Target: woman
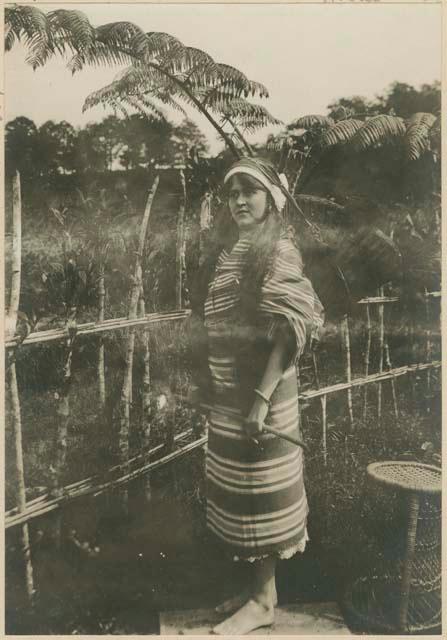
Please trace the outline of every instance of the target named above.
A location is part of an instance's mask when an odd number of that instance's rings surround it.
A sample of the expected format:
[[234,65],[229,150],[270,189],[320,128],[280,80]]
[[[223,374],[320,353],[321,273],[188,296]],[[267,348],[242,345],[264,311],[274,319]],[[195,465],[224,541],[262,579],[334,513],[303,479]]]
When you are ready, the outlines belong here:
[[275,571],[277,558],[288,558],[305,548],[307,538],[306,521],[308,508],[303,480],[303,453],[300,448],[282,439],[263,432],[264,423],[284,433],[299,437],[298,393],[295,361],[302,352],[313,328],[321,324],[321,306],[310,283],[303,275],[300,254],[285,230],[281,215],[286,200],[280,177],[270,165],[261,160],[245,158],[236,162],[225,176],[229,210],[229,232],[222,234],[216,256],[207,262],[205,282],[202,286],[203,320],[206,328],[209,384],[202,383],[202,399],[205,386],[211,408],[207,456],[207,526],[230,550],[234,559],[251,561],[253,570],[253,584],[251,589],[218,607],[219,612],[232,614],[213,629],[214,633],[222,635],[240,635],[273,623],[276,602]]

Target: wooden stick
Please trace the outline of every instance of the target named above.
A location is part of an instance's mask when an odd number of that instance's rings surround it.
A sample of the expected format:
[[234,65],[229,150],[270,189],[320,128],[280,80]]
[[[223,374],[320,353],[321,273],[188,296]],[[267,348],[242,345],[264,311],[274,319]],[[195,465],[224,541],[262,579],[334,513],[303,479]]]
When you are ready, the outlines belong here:
[[[128,331],[126,350],[126,362],[121,397],[121,409],[119,439],[119,453],[121,462],[126,462],[129,455],[130,408],[131,402],[132,382],[133,360],[135,340],[135,331],[133,326]],[[139,234],[138,249],[136,256],[132,291],[129,306],[129,319],[133,320],[137,319],[138,303],[140,296],[142,284],[142,263],[152,203],[159,183],[159,176],[157,175],[149,192]],[[123,493],[124,507],[126,502],[126,497]]]
[[15,335],[16,329],[21,289],[21,251],[22,235],[21,212],[21,185],[20,174],[17,170],[12,182],[12,196],[13,200],[12,205],[13,210],[12,225],[12,249],[11,282],[9,305],[6,316],[6,324],[5,329],[6,339],[11,338]]
[[[77,491],[82,488],[91,487],[101,476],[95,475],[83,479],[74,483],[69,484],[63,488],[62,497],[74,495],[75,497]],[[59,504],[60,499],[51,498],[50,494],[46,493],[26,503],[26,509],[27,513],[31,513],[42,508],[42,505],[46,505]],[[153,458],[153,456],[164,449],[164,442],[151,449],[140,454],[129,460],[126,466],[128,467],[137,462],[146,461]],[[189,428],[179,434],[175,435],[175,443],[179,442],[193,435],[193,429]],[[20,513],[17,506],[5,512],[5,516],[7,521]],[[106,470],[106,475],[112,475],[116,472],[122,470],[122,465],[116,465]]]
[[204,258],[205,238],[205,233],[209,230],[211,223],[211,197],[210,193],[206,193],[201,200],[200,213],[199,243],[199,267],[203,262]]
[[180,169],[179,173],[182,190],[182,197],[179,209],[177,221],[176,263],[176,309],[182,309],[183,282],[183,278],[185,267],[185,228],[184,230],[185,220],[186,194],[186,187],[184,171]]
[[354,379],[349,383],[339,383],[316,390],[305,391],[298,395],[300,400],[308,400],[319,397],[325,394],[336,393],[338,392],[372,383],[379,383],[392,378],[396,378],[408,374],[413,374],[419,371],[423,371],[429,368],[437,368],[441,367],[441,361],[433,361],[430,363],[422,363],[411,365],[406,365],[386,372],[371,374],[367,377],[363,377]]
[[[144,318],[137,318],[132,320],[128,318],[118,318],[105,320],[101,323],[91,322],[79,324],[77,335],[89,335],[102,333],[117,330],[123,330],[131,327],[135,327],[161,323],[172,321],[182,320],[189,316],[191,312],[190,310],[181,310],[183,311],[161,312],[147,314]],[[21,343],[27,345],[38,344],[67,338],[67,332],[65,328],[60,328],[30,333]],[[6,348],[12,348],[18,344],[20,340],[17,336],[7,340],[5,344]]]
[[368,305],[373,304],[380,304],[393,303],[399,301],[399,297],[393,296],[388,296],[380,295],[373,297],[366,297],[358,301],[357,304],[364,304]]
[[[63,490],[63,478],[66,467],[68,430],[70,415],[70,404],[69,397],[72,378],[72,363],[74,344],[76,337],[76,317],[77,307],[71,307],[68,313],[67,326],[68,336],[64,350],[64,359],[62,380],[59,391],[59,398],[57,410],[58,420],[54,461],[54,465],[51,469],[51,494],[54,496],[60,496]],[[62,521],[61,514],[58,514],[52,524],[52,531],[53,541],[59,549],[62,541]]]
[[[11,285],[9,306],[6,317],[6,337],[13,337],[16,330],[21,287],[21,246],[22,230],[21,189],[20,174],[16,171],[12,186],[13,193],[12,240],[12,266]],[[10,353],[11,361],[8,370],[8,381],[14,437],[14,445],[16,480],[16,500],[19,513],[24,513],[26,509],[26,493],[23,457],[21,410],[16,372],[15,353]],[[26,591],[29,603],[33,604],[35,591],[28,525],[24,522],[21,529],[21,541],[25,575]]]
[[164,457],[144,465],[111,481],[94,484],[84,487],[75,492],[70,495],[64,495],[59,498],[51,505],[45,505],[29,514],[22,513],[10,519],[6,526],[9,528],[17,525],[59,508],[75,499],[90,495],[97,496],[104,492],[127,483],[174,460],[188,453],[193,450],[206,444],[207,440],[207,435],[203,437],[185,445]]
[[[384,308],[383,303],[380,303],[379,308],[379,373],[383,373],[384,347]],[[380,426],[382,414],[382,386],[379,382],[378,391],[378,398],[377,413],[378,423]],[[380,296],[383,297],[383,286],[380,289]]]
[[[351,360],[350,337],[349,324],[348,317],[349,316],[345,315],[343,320],[342,327],[342,334],[344,338],[344,346],[346,361],[346,378],[348,383],[351,383],[352,377]],[[354,427],[353,407],[352,396],[352,388],[348,386],[347,393],[347,400],[348,408],[351,430],[352,431]]]
[[[368,377],[369,373],[370,362],[370,358],[372,335],[372,330],[370,309],[370,305],[368,304],[366,305],[367,325],[367,340],[365,356],[365,377]],[[368,388],[366,384],[364,391],[363,419],[363,422],[366,422],[367,410],[367,404]]]
[[[427,290],[425,290],[425,304],[426,326],[426,355],[427,361],[430,361],[432,348],[431,341],[430,316],[430,302],[429,298],[427,294]],[[426,384],[427,382],[427,391],[430,392],[431,382],[431,372],[429,369],[427,372]]]
[[[390,378],[394,410],[396,421],[400,420],[399,419],[399,414],[397,396],[396,389],[395,380],[394,377]],[[386,338],[384,343],[385,349],[385,361],[388,371],[392,370],[392,365],[391,361],[390,354],[389,344]]]
[[[148,327],[146,326],[143,333],[143,361],[144,367],[143,378],[142,401],[142,445],[144,450],[149,449],[151,437],[151,385],[150,350],[150,337]],[[146,501],[150,502],[152,495],[152,491],[150,474],[147,474],[144,479],[144,492]],[[139,314],[144,317],[145,313],[145,306],[144,291],[142,286],[139,304]]]
[[303,441],[297,438],[291,436],[266,425],[263,425],[263,432],[265,432],[280,438],[300,447],[306,451],[307,447]]
[[[103,337],[99,336],[98,363],[97,367],[98,373],[98,387],[99,403],[101,411],[104,411],[106,400],[105,369],[105,350]],[[98,323],[104,322],[105,306],[105,297],[106,293],[105,288],[105,275],[104,264],[100,264],[99,268],[98,289]]]
[[323,441],[323,453],[324,465],[327,466],[327,397],[328,396],[324,395],[320,397],[322,412],[322,419]]

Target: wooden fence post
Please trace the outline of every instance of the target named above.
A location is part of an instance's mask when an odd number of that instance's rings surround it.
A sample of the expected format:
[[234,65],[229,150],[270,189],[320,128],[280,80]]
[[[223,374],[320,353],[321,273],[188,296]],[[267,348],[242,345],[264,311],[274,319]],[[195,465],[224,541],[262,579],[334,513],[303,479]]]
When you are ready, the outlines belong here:
[[[427,289],[425,289],[425,297],[424,301],[425,303],[426,329],[426,359],[428,363],[431,358],[432,349],[431,338],[431,333],[430,322],[431,318],[430,311],[430,299],[428,295]],[[428,369],[426,378],[427,386],[427,391],[430,392],[431,382],[431,373]]]
[[[135,340],[135,328],[131,327],[128,331],[126,349],[126,362],[121,397],[121,409],[119,439],[119,452],[121,464],[125,465],[128,459],[129,451],[130,412],[132,385],[133,359]],[[128,317],[130,319],[136,319],[138,311],[138,304],[140,297],[142,285],[142,263],[152,203],[159,183],[159,176],[157,175],[149,192],[143,217],[140,229],[138,247],[136,254],[135,268],[132,289],[130,299]],[[123,505],[126,509],[127,501],[127,492],[123,492]]]
[[[372,336],[372,326],[371,321],[370,306],[368,302],[366,305],[367,327],[367,341],[365,355],[365,377],[369,375],[370,359],[371,346]],[[368,391],[368,385],[365,385],[364,392],[363,418],[363,421],[366,422],[367,411]]]
[[[98,364],[97,366],[98,376],[98,381],[99,403],[102,412],[104,411],[106,400],[105,368],[105,352],[103,336],[99,336]],[[98,322],[103,322],[105,314],[105,271],[104,264],[101,264],[99,269],[98,282]]]
[[[68,429],[70,414],[69,395],[72,378],[72,365],[73,349],[77,331],[76,322],[76,316],[77,308],[74,307],[70,309],[66,327],[68,334],[64,351],[63,379],[60,390],[57,412],[59,416],[54,461],[54,466],[51,467],[51,495],[55,497],[62,495],[64,483],[63,478],[66,467]],[[54,542],[57,548],[61,547],[62,527],[62,519],[63,515],[61,509],[54,514],[52,526],[52,533]]]
[[[350,340],[350,336],[348,316],[345,314],[342,324],[342,329],[343,341],[346,361],[345,359],[346,378],[348,383],[350,383],[352,379],[351,357]],[[348,408],[351,430],[353,430],[354,426],[353,408],[352,397],[352,389],[348,387],[347,394],[347,400]]]
[[179,173],[182,190],[182,197],[179,209],[177,221],[176,255],[176,309],[182,309],[183,287],[183,279],[185,268],[185,219],[186,197],[186,188],[185,177],[183,169],[179,169]]
[[[143,377],[142,402],[142,447],[145,452],[150,447],[151,432],[151,377],[150,344],[150,336],[147,324],[143,331],[143,362],[144,366]],[[144,487],[146,500],[150,501],[152,495],[150,473],[147,473],[144,479]],[[144,291],[142,287],[139,303],[139,313],[140,317],[145,317],[145,306]]]
[[320,401],[321,401],[322,415],[322,419],[323,441],[323,454],[324,464],[327,465],[327,395],[322,395]]
[[[5,333],[7,338],[13,338],[16,331],[21,285],[21,186],[20,175],[17,171],[13,179],[12,189],[13,193],[12,244],[12,274],[9,306],[7,311]],[[21,414],[15,362],[15,352],[13,352],[9,361],[8,374],[8,383],[14,436],[15,452],[16,487],[16,500],[18,512],[24,512],[26,508],[26,493],[24,473]],[[29,604],[33,604],[35,591],[28,524],[26,522],[21,525],[21,540],[25,574],[26,588]]]
[[[384,304],[380,302],[379,307],[379,369],[379,373],[383,373],[384,355]],[[378,401],[377,410],[378,424],[382,423],[381,422],[382,410],[382,384],[383,383],[379,382],[378,391]],[[382,286],[379,290],[379,296],[382,297],[384,296],[384,291]]]
[[203,197],[201,202],[200,211],[200,218],[199,241],[199,267],[202,263],[204,258],[205,236],[210,227],[211,223],[211,194],[207,192]]
[[[391,385],[392,396],[393,402],[394,412],[396,420],[400,419],[399,418],[399,414],[397,397],[395,381],[392,377],[390,381]],[[385,361],[388,371],[392,370],[392,364],[390,354],[389,344],[386,338],[384,342],[385,354]]]

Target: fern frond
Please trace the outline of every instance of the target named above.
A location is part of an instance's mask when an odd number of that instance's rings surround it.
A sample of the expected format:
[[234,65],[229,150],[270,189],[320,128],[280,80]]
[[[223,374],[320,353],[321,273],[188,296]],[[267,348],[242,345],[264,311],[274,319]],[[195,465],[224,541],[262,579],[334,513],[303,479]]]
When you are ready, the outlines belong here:
[[358,151],[377,147],[383,144],[403,137],[406,132],[405,121],[400,117],[388,115],[380,115],[372,117],[364,123],[362,127],[357,132],[350,141],[354,149]]
[[407,127],[405,139],[405,145],[409,159],[416,160],[420,158],[424,153],[430,149],[430,130],[436,120],[436,116],[430,113],[418,112],[407,119],[406,123]]
[[270,134],[267,139],[267,149],[274,151],[281,151],[285,149],[292,149],[294,141],[292,137],[288,135],[284,131],[276,135]]
[[5,25],[6,31],[5,48],[8,52],[17,40],[23,39],[28,49],[26,61],[35,68],[40,64],[40,57],[44,56],[49,46],[50,39],[49,34],[47,17],[41,10],[31,6],[16,6],[5,8]]
[[331,200],[319,196],[300,194],[296,194],[295,198],[300,205],[311,205],[323,208],[330,209],[340,212],[344,210],[343,206]]
[[354,119],[350,119],[346,120],[341,120],[329,128],[324,130],[319,141],[319,146],[323,149],[342,144],[344,144],[353,138],[353,137],[364,124],[362,121]]
[[441,147],[441,116],[439,115],[431,127],[429,135],[430,137],[430,145],[433,150],[440,153]]
[[76,52],[81,52],[91,46],[95,39],[95,30],[85,14],[78,10],[74,10],[58,9],[47,14],[48,25],[53,34],[61,36],[65,42],[67,47]]
[[165,120],[166,116],[164,112],[160,109],[156,103],[145,96],[128,96],[122,99],[122,101],[127,104],[131,107],[136,111],[145,116],[150,116],[155,118],[159,120]]
[[4,45],[5,49],[5,53],[11,50],[17,38],[16,34],[11,26],[11,25],[6,24],[5,27],[5,41]]
[[[277,125],[282,123],[270,114],[264,106],[247,102],[246,100],[239,98],[232,101],[222,109],[223,114],[222,123],[231,121],[243,130],[250,133],[268,125]],[[215,104],[213,109],[220,111]]]
[[334,125],[334,120],[328,116],[318,115],[314,115],[312,114],[310,115],[303,116],[291,122],[286,128],[290,130],[295,129],[310,129],[316,126],[324,128],[330,127]]
[[104,45],[110,50],[117,50],[127,54],[133,58],[140,58],[147,53],[148,46],[148,38],[145,32],[140,27],[130,22],[122,21],[102,25],[96,28],[96,40]]
[[143,61],[148,62],[156,60],[162,61],[165,56],[170,55],[175,56],[179,52],[184,51],[184,45],[179,39],[165,32],[149,32],[146,34],[147,38],[147,50],[145,51]]
[[230,97],[237,98],[242,97],[246,98],[250,96],[268,97],[268,92],[265,86],[261,83],[249,80],[246,75],[239,70],[227,64],[219,63],[217,67],[218,76],[212,81],[211,86],[219,86],[221,90],[225,89]]
[[334,109],[330,112],[329,117],[333,119],[336,122],[349,119],[353,116],[353,111],[349,108],[342,105]]

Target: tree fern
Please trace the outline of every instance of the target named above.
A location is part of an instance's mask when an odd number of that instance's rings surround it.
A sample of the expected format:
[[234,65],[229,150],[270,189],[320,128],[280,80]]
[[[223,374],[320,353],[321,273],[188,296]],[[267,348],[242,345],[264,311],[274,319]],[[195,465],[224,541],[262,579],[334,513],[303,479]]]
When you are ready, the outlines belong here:
[[414,114],[406,120],[407,129],[405,139],[405,144],[408,157],[412,160],[417,160],[426,152],[430,150],[430,131],[436,120],[436,116],[430,113],[419,112]]
[[291,122],[287,127],[289,130],[294,129],[310,129],[316,126],[321,128],[325,128],[330,127],[334,125],[334,121],[331,117],[319,115],[312,114],[310,115],[303,116]]
[[350,142],[354,150],[359,151],[380,146],[385,143],[398,139],[402,139],[406,132],[405,121],[400,117],[388,115],[378,115],[368,119],[352,138]]
[[324,149],[348,142],[360,129],[364,124],[362,121],[354,119],[340,120],[332,126],[323,131],[319,140],[318,143],[321,149]]
[[[79,71],[86,65],[127,65],[127,69],[120,78],[88,97],[85,102],[84,109],[97,104],[109,105],[114,109],[125,108],[133,102],[136,109],[146,108],[138,96],[152,97],[178,109],[182,107],[179,102],[185,102],[202,112],[219,133],[227,142],[234,153],[240,155],[231,139],[209,112],[207,102],[214,102],[212,109],[225,117],[225,109],[235,110],[234,100],[250,97],[269,97],[265,85],[249,79],[239,70],[229,65],[217,63],[205,52],[192,47],[185,47],[177,38],[165,33],[152,32],[146,33],[132,22],[116,22],[94,28],[82,11],[59,9],[46,14],[34,7],[15,7],[6,11],[6,49],[10,49],[16,40],[23,39],[29,51],[28,59],[34,68],[43,65],[54,54],[71,54],[67,67],[74,73]],[[275,120],[266,110],[247,105],[243,114],[239,103],[237,117],[245,129],[252,130]],[[146,107],[153,111],[153,104],[147,103]]]

